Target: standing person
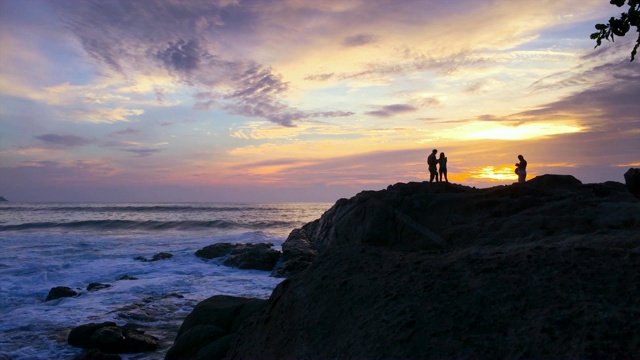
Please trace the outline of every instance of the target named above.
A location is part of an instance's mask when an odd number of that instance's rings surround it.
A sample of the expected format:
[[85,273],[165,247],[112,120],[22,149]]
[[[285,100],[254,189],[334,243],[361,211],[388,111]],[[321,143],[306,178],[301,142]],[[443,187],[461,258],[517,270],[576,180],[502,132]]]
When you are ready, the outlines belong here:
[[444,152],[441,152],[440,155],[438,162],[439,164],[439,181],[442,182],[442,178],[444,174],[445,181],[448,183],[447,170],[447,157],[446,157]]
[[527,174],[526,172],[527,162],[522,155],[518,155],[518,160],[519,158],[520,162],[515,164],[516,167],[516,171],[515,171],[518,176],[518,183],[525,183]]
[[432,153],[428,157],[428,166],[430,174],[430,185],[433,181],[435,177],[436,181],[437,183],[438,181],[438,172],[437,165],[438,161],[436,157],[437,149],[433,149]]

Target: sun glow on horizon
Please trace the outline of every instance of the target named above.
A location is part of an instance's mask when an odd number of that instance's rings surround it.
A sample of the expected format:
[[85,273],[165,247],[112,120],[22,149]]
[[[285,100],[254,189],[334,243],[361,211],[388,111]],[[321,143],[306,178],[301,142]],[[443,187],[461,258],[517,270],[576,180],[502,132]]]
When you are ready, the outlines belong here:
[[517,177],[514,173],[514,168],[506,166],[497,167],[491,166],[486,166],[479,169],[470,171],[470,177],[474,179],[493,181],[497,182],[513,180],[517,180]]

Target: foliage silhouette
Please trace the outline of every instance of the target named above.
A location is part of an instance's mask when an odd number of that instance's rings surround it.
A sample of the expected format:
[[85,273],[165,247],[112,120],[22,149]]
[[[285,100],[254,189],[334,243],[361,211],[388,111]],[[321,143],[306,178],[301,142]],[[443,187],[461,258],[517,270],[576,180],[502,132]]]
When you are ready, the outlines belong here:
[[[638,33],[638,37],[635,45],[631,53],[631,61],[633,61],[640,45],[640,0],[628,0],[627,4],[629,7],[628,11],[621,14],[619,18],[611,17],[609,20],[608,24],[596,24],[595,27],[598,32],[592,33],[591,38],[597,41],[595,48],[601,45],[603,39],[614,42],[614,36],[624,36],[635,26]],[[610,4],[622,7],[625,5],[625,0],[610,0]]]

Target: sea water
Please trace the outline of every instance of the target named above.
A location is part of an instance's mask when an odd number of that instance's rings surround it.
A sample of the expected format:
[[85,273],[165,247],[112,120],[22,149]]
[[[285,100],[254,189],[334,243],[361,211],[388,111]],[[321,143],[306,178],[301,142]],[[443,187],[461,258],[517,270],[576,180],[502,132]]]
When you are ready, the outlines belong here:
[[[154,353],[123,355],[127,359],[162,359],[183,319],[198,302],[214,295],[268,298],[274,288],[282,279],[271,277],[269,271],[241,270],[223,266],[220,260],[203,260],[195,256],[196,251],[208,245],[222,242],[241,243],[272,243],[277,250],[292,230],[320,217],[331,205],[326,203],[278,204],[161,203],[147,204],[133,203],[103,204],[53,203],[0,203],[0,358],[23,359],[69,359],[83,351],[67,344],[68,333],[74,327],[93,322],[113,321],[120,325],[136,323],[148,334],[159,337],[162,348]],[[75,297],[45,301],[49,290],[57,286],[68,286],[80,294]],[[174,257],[157,261],[141,261],[161,252],[171,253]],[[91,282],[111,285],[96,291],[86,290]]]

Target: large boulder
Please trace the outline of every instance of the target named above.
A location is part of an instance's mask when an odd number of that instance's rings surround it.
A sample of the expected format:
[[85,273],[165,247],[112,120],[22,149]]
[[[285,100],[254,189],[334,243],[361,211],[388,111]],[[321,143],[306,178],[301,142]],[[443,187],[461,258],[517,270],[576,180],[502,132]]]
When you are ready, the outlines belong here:
[[218,295],[207,299],[197,304],[190,314],[186,317],[179,330],[175,342],[166,355],[165,360],[198,358],[205,359],[218,359],[224,357],[237,330],[243,322],[264,308],[266,300]]
[[146,262],[153,262],[163,260],[171,259],[173,256],[172,254],[165,252],[159,252],[161,253],[154,254],[150,260],[146,258],[143,256],[138,256],[134,258],[136,260]]
[[196,251],[196,256],[205,259],[211,259],[225,257],[223,264],[227,266],[243,269],[254,269],[258,270],[271,271],[278,261],[281,255],[279,251],[272,249],[273,244],[269,243],[253,243],[247,244],[217,243]]
[[79,295],[80,294],[73,289],[69,287],[63,286],[56,286],[58,287],[51,288],[45,300],[45,301],[49,301],[58,299],[66,297],[75,297]]
[[158,339],[150,335],[145,334],[134,325],[128,324],[121,327],[113,322],[105,322],[101,323],[91,323],[79,326],[73,329],[68,336],[68,342],[70,345],[87,349],[97,349],[102,352],[110,354],[129,353],[137,353],[157,350],[159,344]]
[[98,283],[91,283],[87,286],[86,290],[92,292],[104,289],[109,288],[113,285],[110,284]]
[[628,191],[633,194],[637,197],[640,197],[640,168],[630,168],[624,175],[625,182],[627,187]]

